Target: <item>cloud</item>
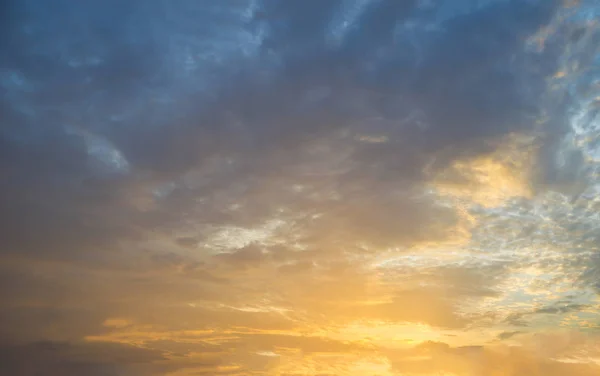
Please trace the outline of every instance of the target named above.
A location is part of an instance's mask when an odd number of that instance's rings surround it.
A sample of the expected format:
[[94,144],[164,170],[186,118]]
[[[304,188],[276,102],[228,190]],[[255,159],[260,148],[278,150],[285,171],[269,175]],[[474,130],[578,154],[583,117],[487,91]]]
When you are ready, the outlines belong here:
[[505,332],[501,333],[498,335],[498,339],[502,340],[511,338],[524,332],[516,331],[515,331],[513,332]]
[[480,375],[495,374],[515,376],[528,375],[562,375],[567,374],[587,376],[598,372],[599,366],[593,363],[579,362],[568,362],[563,359],[551,358],[544,354],[540,354],[535,348],[520,346],[474,346],[452,347],[444,343],[428,342],[392,356],[394,370],[412,375],[426,375],[437,372],[443,372],[464,375]]
[[21,345],[2,345],[0,351],[3,367],[3,372],[7,374],[15,374],[32,375],[42,373],[49,375],[79,375],[83,373],[96,376],[131,375],[152,374],[156,375],[162,374],[152,370],[151,364],[165,359],[160,352],[151,350],[116,344],[76,344],[53,342],[39,342]]
[[[456,224],[455,212],[418,198],[425,177],[422,170],[441,149],[449,163],[459,154],[479,153],[485,145],[480,139],[505,133],[516,123],[503,115],[507,111],[485,112],[470,104],[474,93],[485,93],[490,82],[474,80],[459,84],[429,61],[448,60],[454,52],[440,47],[464,40],[464,26],[448,22],[446,35],[433,38],[425,64],[417,68],[420,88],[404,84],[392,90],[361,71],[365,64],[387,65],[372,58],[369,37],[385,33],[379,15],[398,14],[398,19],[386,18],[386,31],[411,13],[412,6],[375,5],[356,21],[368,32],[337,49],[325,46],[324,30],[307,29],[309,9],[323,6],[317,3],[287,8],[265,4],[259,11],[268,16],[260,21],[250,6],[216,9],[205,5],[169,7],[170,21],[154,24],[168,34],[178,35],[187,47],[173,45],[149,29],[156,5],[135,4],[113,19],[108,4],[92,11],[83,4],[43,20],[35,7],[22,9],[21,18],[35,27],[31,31],[38,40],[15,29],[12,33],[26,39],[13,54],[9,65],[15,77],[31,83],[39,94],[33,95],[15,80],[7,81],[12,117],[3,135],[2,237],[4,253],[30,253],[32,258],[63,259],[73,263],[132,262],[118,250],[157,231],[169,234],[191,226],[179,239],[196,239],[179,244],[202,253],[209,226],[245,226],[275,219],[286,223],[276,233],[279,243],[294,242],[305,248],[324,250],[312,254],[327,259],[344,252],[403,246],[447,237]],[[184,79],[199,83],[208,76],[196,65],[183,69],[184,61],[196,51],[213,51],[219,59],[202,61],[224,80],[231,72],[229,65],[244,62],[251,73],[253,55],[268,48],[260,42],[241,54],[218,43],[198,46],[191,42],[193,31],[172,20],[199,9],[207,12],[248,12],[250,19],[229,17],[230,25],[208,26],[199,39],[245,41],[240,24],[257,38],[264,26],[274,56],[282,62],[284,70],[273,69],[271,79],[259,84],[245,76],[216,90],[210,106],[192,109],[186,103],[204,98],[185,90],[172,90],[155,82],[168,79],[176,87],[184,81],[168,72],[187,72]],[[262,266],[273,258],[256,249],[252,252],[240,250],[219,257],[233,264]],[[517,38],[503,32],[498,23],[489,23],[489,34],[501,33],[507,42],[493,49],[496,59],[507,59],[518,51]],[[205,255],[176,262],[180,267],[212,283],[222,278],[195,266]],[[377,126],[389,142],[363,145],[355,141],[356,132],[369,131],[371,126]],[[512,96],[518,88],[510,80],[496,84],[497,106],[509,106],[502,98]],[[129,167],[117,176],[100,168],[109,153]],[[298,53],[283,46],[296,39],[298,48],[316,51],[310,58],[322,64],[302,64]],[[482,46],[469,56],[455,56],[455,67],[467,67],[471,60],[485,56],[490,50]],[[339,23],[333,13],[345,19],[346,7],[316,12],[324,15],[322,26]],[[479,68],[490,81],[505,74],[481,61]],[[134,281],[130,290],[161,288],[159,283]],[[330,74],[329,62],[341,67],[356,74]],[[462,17],[472,24],[487,12],[483,11]],[[44,56],[43,65],[27,64],[37,53]],[[117,23],[110,33],[102,30],[109,18]],[[542,20],[514,20],[528,28]],[[102,145],[100,154],[89,153],[91,145]],[[166,50],[170,60],[155,64]],[[285,28],[270,18],[286,19]],[[37,126],[41,117],[48,121],[48,127]],[[150,120],[144,108],[156,108]],[[443,99],[434,94],[443,88],[447,92]],[[279,234],[294,231],[295,240]],[[52,71],[66,80],[52,80]],[[314,86],[325,88],[315,97]],[[510,15],[510,6],[497,8]],[[214,65],[221,58],[223,69]],[[143,16],[134,15],[137,6]]]
[[15,22],[2,23],[1,44],[8,52],[1,60],[0,155],[0,336],[5,339],[0,355],[14,374],[166,375],[267,373],[421,375],[446,372],[458,375],[589,375],[598,373],[596,337],[547,333],[558,326],[575,332],[598,328],[597,162],[593,121],[598,96],[584,67],[595,64],[585,49],[592,44],[595,26],[580,17],[581,8],[540,1],[437,2],[433,1],[305,1],[293,3],[252,0],[231,3],[134,1],[124,8],[112,1],[100,4],[59,2],[51,9],[34,1],[4,3]]

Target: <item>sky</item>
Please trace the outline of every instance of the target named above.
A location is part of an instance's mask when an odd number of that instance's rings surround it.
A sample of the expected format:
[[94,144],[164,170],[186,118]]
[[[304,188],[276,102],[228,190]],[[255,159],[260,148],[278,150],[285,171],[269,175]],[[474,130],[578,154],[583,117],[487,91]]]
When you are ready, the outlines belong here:
[[0,12],[0,376],[214,376],[600,376],[600,41],[600,0],[114,0],[2,0]]

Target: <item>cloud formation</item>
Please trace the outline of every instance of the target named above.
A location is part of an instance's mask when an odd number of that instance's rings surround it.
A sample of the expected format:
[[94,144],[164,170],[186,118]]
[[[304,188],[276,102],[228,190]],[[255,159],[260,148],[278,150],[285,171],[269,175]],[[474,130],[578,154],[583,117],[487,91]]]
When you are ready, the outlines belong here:
[[270,0],[214,1],[57,1],[51,7],[38,0],[2,2],[0,84],[0,361],[6,374],[93,375],[451,375],[455,376],[596,375],[600,370],[599,326],[598,165],[597,4],[593,1],[468,1],[316,0],[292,2]]

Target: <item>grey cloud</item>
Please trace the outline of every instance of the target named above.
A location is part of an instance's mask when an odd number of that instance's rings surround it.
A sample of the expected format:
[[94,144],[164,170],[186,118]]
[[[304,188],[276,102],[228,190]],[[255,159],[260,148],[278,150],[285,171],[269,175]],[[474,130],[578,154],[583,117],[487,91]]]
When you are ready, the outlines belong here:
[[30,375],[43,374],[53,376],[72,376],[84,374],[96,376],[139,375],[158,375],[162,373],[153,371],[151,366],[154,361],[164,360],[163,355],[157,351],[116,344],[77,344],[54,342],[38,342],[21,345],[1,345],[0,350],[0,359],[2,363],[2,373],[8,375]]
[[47,306],[29,307],[16,304],[12,306],[3,305],[0,309],[0,316],[2,323],[0,334],[4,339],[18,342],[25,341],[42,341],[46,340],[67,341],[73,341],[80,340],[83,336],[106,333],[106,328],[102,327],[102,322],[108,314],[97,307],[51,307]]
[[[541,24],[551,7],[546,6],[533,21],[525,16],[533,7],[513,16],[511,4],[493,6],[494,10],[482,10],[443,24],[446,30],[430,48],[431,54],[415,75],[418,86],[399,82],[393,88],[376,81],[363,80],[362,65],[367,50],[374,48],[361,39],[387,34],[393,25],[411,14],[412,4],[397,5],[387,2],[377,3],[358,19],[362,38],[350,38],[340,51],[324,45],[323,29],[308,27],[306,15],[319,4],[309,3],[293,9],[266,1],[259,10],[265,16],[252,22],[239,18],[245,8],[185,3],[164,10],[159,3],[131,4],[116,20],[109,16],[112,8],[108,3],[92,10],[83,3],[42,22],[33,1],[21,14],[37,34],[45,36],[35,44],[26,38],[15,53],[13,64],[24,67],[36,54],[45,58],[20,73],[46,90],[69,85],[49,79],[47,75],[60,71],[78,88],[53,108],[47,129],[54,129],[56,144],[50,144],[44,136],[36,145],[49,176],[36,181],[40,190],[10,199],[16,206],[33,197],[44,197],[53,188],[57,197],[22,208],[7,209],[5,221],[20,231],[6,231],[13,237],[25,228],[28,233],[13,240],[15,248],[36,232],[30,218],[40,218],[40,231],[52,233],[43,243],[51,245],[61,239],[73,239],[73,245],[61,244],[61,249],[84,248],[87,244],[128,235],[133,230],[125,224],[111,224],[113,218],[127,218],[129,223],[144,226],[145,219],[124,209],[115,193],[142,174],[154,181],[174,179],[201,164],[212,155],[224,155],[238,162],[239,168],[232,174],[191,192],[178,191],[183,204],[194,196],[205,195],[220,187],[257,184],[257,179],[285,170],[305,152],[294,153],[317,138],[329,139],[333,133],[348,128],[348,123],[365,122],[370,115],[386,113],[386,97],[402,97],[421,108],[427,116],[428,129],[422,132],[410,124],[402,129],[389,129],[392,141],[387,145],[355,148],[352,171],[333,180],[336,187],[362,184],[364,190],[386,189],[373,183],[379,179],[409,185],[422,179],[421,170],[432,154],[442,149],[452,150],[451,155],[480,152],[485,146],[479,139],[498,136],[523,123],[508,115],[514,110],[523,117],[522,111],[506,98],[518,98],[516,82],[505,78],[499,62],[516,54],[524,56],[516,36],[502,23],[508,20],[525,33]],[[276,37],[296,39],[317,44],[304,55],[314,60],[311,64],[299,63],[296,55],[284,49],[274,51],[286,67],[262,85],[245,78],[224,82],[209,106],[192,111],[193,103],[207,102],[204,96],[175,91],[171,107],[134,104],[134,98],[167,88],[151,80],[161,76],[176,86],[184,82],[153,65],[163,48],[169,48],[163,34],[179,35],[183,44],[198,51],[214,48],[226,65],[255,58],[217,47],[229,27],[232,39],[241,44],[244,33],[257,33],[260,25],[286,29]],[[430,234],[429,219],[437,215],[407,201],[392,203],[374,197],[361,204],[356,192],[341,199],[373,208],[341,213],[350,221],[359,216],[381,230],[368,230],[363,222],[342,224],[350,233],[361,227],[360,236],[394,241],[391,233]],[[98,184],[98,170],[86,164],[81,141],[62,133],[63,125],[75,123],[112,144],[132,166],[132,175],[120,182]],[[42,112],[29,116],[19,115],[13,122],[25,123],[32,132],[39,132],[45,109],[35,97],[13,96],[12,107]],[[504,15],[487,23],[482,31],[497,36],[494,48],[476,44],[468,28],[479,28],[478,20],[492,13]],[[34,184],[27,179],[40,174],[42,166],[37,162],[19,166],[25,181],[10,177],[8,189],[19,191]],[[209,21],[203,30],[173,19],[206,12],[227,21],[218,28]],[[304,95],[316,85],[329,87],[332,92],[315,107],[301,108]],[[83,229],[74,228],[73,236],[58,235],[61,230],[82,224],[81,217],[97,210],[96,204],[107,214]],[[118,91],[122,103],[131,103],[134,113],[127,116],[116,114],[106,102]],[[30,154],[27,144],[17,143],[9,137],[4,161]],[[152,116],[163,123],[153,127],[144,117],[143,107],[161,108],[165,115]],[[98,54],[99,67],[72,67],[77,54],[89,60]],[[495,87],[493,105],[471,105],[484,98],[491,83]],[[472,44],[469,54],[457,54],[449,47],[463,43]],[[205,219],[210,223],[226,216],[218,209]],[[337,12],[331,2],[317,12],[324,15]],[[64,210],[65,222],[59,217],[53,230],[49,218]],[[452,81],[463,73],[476,74],[471,81]],[[218,38],[214,42],[191,43],[194,35],[204,38]],[[411,213],[412,221],[398,224],[401,213]],[[381,24],[377,15],[398,15]],[[440,61],[456,61],[443,69],[434,63]],[[343,67],[350,74],[336,74],[332,68]],[[18,211],[24,221],[8,220]],[[114,35],[121,33],[128,36],[118,43]],[[108,18],[117,26],[105,31]],[[410,114],[401,113],[388,120],[395,121]],[[167,12],[167,20],[156,18],[161,11]],[[174,214],[163,213],[163,225]],[[452,67],[460,70],[449,75],[444,72]],[[302,182],[305,178],[291,174],[290,178]],[[196,71],[196,76],[206,77],[206,72]],[[357,95],[367,90],[377,95]],[[60,58],[54,49],[66,51]],[[163,64],[182,64],[182,59]],[[468,63],[478,61],[475,71]],[[61,148],[62,159],[53,154]],[[93,108],[89,115],[80,108]],[[135,66],[144,59],[145,68]],[[73,182],[68,186],[61,174]],[[384,215],[374,213],[386,207]],[[394,42],[379,38],[381,44]],[[24,31],[13,30],[15,37]],[[347,105],[357,101],[361,106]],[[258,50],[267,48],[258,43]],[[167,116],[167,109],[176,115]]]
[[534,318],[537,315],[542,315],[546,314],[553,315],[562,315],[574,312],[580,312],[591,306],[588,304],[576,304],[568,301],[566,302],[556,302],[544,307],[512,313],[505,318],[504,322],[515,327],[526,327],[530,326],[530,320]]
[[498,339],[502,340],[511,338],[522,333],[524,333],[520,331],[515,331],[511,332],[505,332],[501,333],[498,335]]
[[506,323],[513,326],[518,327],[528,327],[529,323],[523,318],[528,314],[526,313],[511,313],[505,320]]
[[589,258],[584,258],[583,262],[586,269],[581,275],[580,280],[584,285],[590,286],[596,291],[600,291],[600,251],[596,250],[596,252]]
[[590,306],[589,305],[581,304],[564,304],[566,305],[555,304],[555,305],[538,309],[534,311],[534,314],[562,314],[570,312],[577,312]]

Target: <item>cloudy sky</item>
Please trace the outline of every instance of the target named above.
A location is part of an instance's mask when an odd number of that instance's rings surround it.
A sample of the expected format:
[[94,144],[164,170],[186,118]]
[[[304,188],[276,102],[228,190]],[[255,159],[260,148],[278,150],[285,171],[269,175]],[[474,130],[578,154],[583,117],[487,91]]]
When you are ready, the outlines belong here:
[[600,1],[592,0],[2,0],[0,8],[0,374],[10,376],[189,376],[193,375],[368,376],[600,376]]

